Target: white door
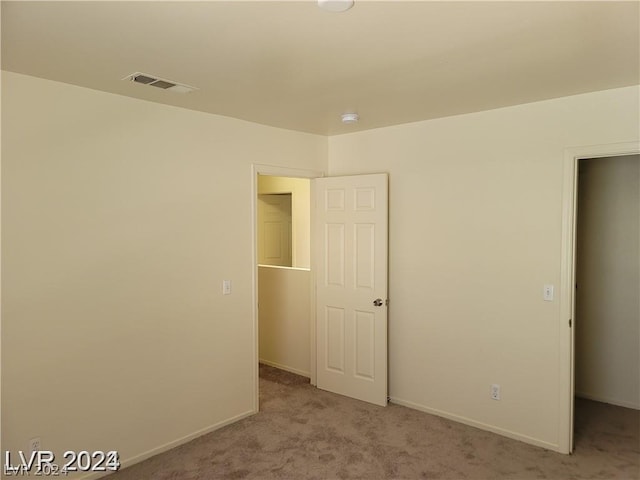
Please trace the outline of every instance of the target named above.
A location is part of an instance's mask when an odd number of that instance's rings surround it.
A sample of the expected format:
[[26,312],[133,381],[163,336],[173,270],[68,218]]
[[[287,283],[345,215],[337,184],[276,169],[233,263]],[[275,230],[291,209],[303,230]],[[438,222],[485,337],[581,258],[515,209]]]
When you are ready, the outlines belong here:
[[259,194],[258,199],[258,263],[265,265],[292,266],[292,194]]
[[388,191],[388,179],[386,174],[320,178],[315,180],[317,255],[317,310],[316,314],[317,336],[317,387],[323,389],[383,406],[387,404],[387,301]]

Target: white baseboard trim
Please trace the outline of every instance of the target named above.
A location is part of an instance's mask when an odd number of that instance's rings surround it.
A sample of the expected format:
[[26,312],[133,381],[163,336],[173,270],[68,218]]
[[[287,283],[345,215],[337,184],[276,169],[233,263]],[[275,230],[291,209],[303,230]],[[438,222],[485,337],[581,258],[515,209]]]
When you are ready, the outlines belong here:
[[[255,414],[256,411],[251,410],[222,421],[173,441],[152,449],[139,455],[121,461],[121,469],[134,465],[154,456],[165,452],[190,441],[243,419]],[[79,478],[79,480],[96,480],[104,477],[114,472],[95,472]]]
[[293,373],[310,379],[310,372],[305,371],[277,363],[273,362],[260,358],[259,362],[269,366],[273,367]]
[[560,449],[558,444],[548,442],[532,437],[484,423],[480,422],[448,412],[432,408],[419,404],[394,397],[390,397],[390,401],[393,403],[451,420],[467,425],[504,436],[509,438],[557,452],[564,453]]
[[603,396],[597,395],[581,392],[576,391],[574,396],[586,399],[609,404],[622,407],[638,410],[640,410],[640,404],[611,398]]

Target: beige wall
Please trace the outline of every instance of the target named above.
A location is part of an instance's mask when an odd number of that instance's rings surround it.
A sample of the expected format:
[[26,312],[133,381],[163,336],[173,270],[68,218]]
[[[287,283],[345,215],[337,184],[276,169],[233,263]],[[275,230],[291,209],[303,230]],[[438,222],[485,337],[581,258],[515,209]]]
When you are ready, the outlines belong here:
[[[256,404],[254,374],[256,363],[252,310],[252,163],[326,171],[327,138],[131,99],[12,73],[2,73],[2,450],[26,450],[28,439],[40,435],[44,450],[118,450],[126,463],[252,412]],[[232,295],[222,296],[221,280],[232,280]]]
[[260,266],[258,275],[259,287],[259,356],[261,362],[310,378],[310,270],[268,266]]
[[310,180],[305,178],[294,178],[274,176],[258,175],[258,194],[267,194],[292,193],[292,266],[300,268],[310,268]]
[[[334,137],[329,139],[151,103],[4,72],[2,78],[2,450],[25,450],[28,439],[38,435],[45,449],[119,449],[125,461],[135,459],[252,412],[255,405],[252,278],[251,163],[324,171],[336,174],[390,172],[390,394],[395,401],[552,448],[558,444],[559,380],[559,302],[542,302],[542,284],[560,282],[562,179],[563,151],[567,147],[639,140],[638,88],[626,88]],[[502,401],[489,400],[489,384],[502,384]],[[233,280],[233,294],[221,296],[221,280]]]
[[640,238],[639,230],[640,211],[640,155],[580,160],[576,272],[577,284],[576,299],[576,393],[580,396],[632,408],[640,409]]
[[[395,402],[436,413],[543,446],[558,449],[561,391],[569,386],[560,384],[560,328],[567,328],[559,314],[564,152],[567,147],[639,140],[639,88],[631,87],[440,119],[331,137],[329,141],[329,175],[388,171],[390,180],[389,340],[390,394]],[[556,284],[556,301],[546,302],[542,298],[543,284]],[[490,384],[501,384],[502,401],[490,400]]]

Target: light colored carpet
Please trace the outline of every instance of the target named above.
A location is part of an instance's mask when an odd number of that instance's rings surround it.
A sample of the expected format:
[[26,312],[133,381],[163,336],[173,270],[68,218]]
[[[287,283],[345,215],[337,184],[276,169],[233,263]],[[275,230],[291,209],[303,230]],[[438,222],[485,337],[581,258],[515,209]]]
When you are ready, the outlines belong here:
[[292,479],[538,479],[619,479],[634,480],[640,478],[639,411],[578,399],[576,414],[576,447],[573,456],[562,455],[437,417],[392,404],[385,409],[312,388],[306,379],[269,367],[261,366],[260,395],[260,413],[109,476],[109,480]]

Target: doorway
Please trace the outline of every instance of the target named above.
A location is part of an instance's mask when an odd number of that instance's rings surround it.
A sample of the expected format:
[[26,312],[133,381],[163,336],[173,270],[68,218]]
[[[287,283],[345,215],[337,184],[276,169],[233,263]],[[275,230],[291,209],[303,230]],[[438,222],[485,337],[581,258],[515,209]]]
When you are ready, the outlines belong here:
[[[262,296],[269,287],[260,284],[260,274],[283,274],[283,267],[258,265],[258,250],[257,219],[259,186],[264,177],[286,177],[290,180],[304,178],[317,179],[309,184],[309,236],[310,242],[308,279],[288,281],[308,291],[308,307],[301,307],[307,311],[308,338],[309,376],[311,384],[325,390],[382,405],[387,403],[387,325],[388,211],[388,175],[384,173],[323,178],[318,174],[254,165],[252,171],[253,291],[254,339],[255,343],[254,370],[255,391],[254,410],[259,412],[259,381],[260,337],[259,318],[265,310],[264,301],[270,301],[279,295]],[[293,304],[295,308],[300,308],[300,300],[304,295],[287,294],[280,295],[280,304]],[[342,381],[331,383],[326,376],[320,377],[317,366],[322,364],[323,372],[338,373]],[[296,267],[290,267],[285,273],[291,277]],[[333,295],[339,291],[348,291],[349,295]],[[261,193],[287,193],[282,191],[266,192]],[[319,268],[314,272],[314,261]],[[314,218],[314,212],[323,214]],[[316,347],[319,338],[322,346]],[[294,260],[296,242],[294,237]]]
[[[640,152],[640,142],[628,142],[628,143],[569,148],[565,150],[563,200],[563,219],[561,269],[560,324],[561,337],[559,370],[561,383],[567,387],[561,391],[559,452],[572,453],[574,445],[574,433],[575,395],[585,384],[582,376],[577,378],[577,362],[581,361],[576,351],[580,346],[576,341],[576,331],[578,327],[580,308],[584,310],[584,306],[578,306],[577,301],[578,294],[576,289],[578,266],[578,256],[586,252],[584,245],[580,254],[578,252],[579,229],[581,229],[579,215],[584,214],[586,207],[579,213],[580,182],[579,173],[582,163],[594,159],[608,157],[621,157],[631,155],[637,156]],[[590,338],[588,333],[586,339],[581,337],[580,341],[583,346],[580,355],[587,354],[584,345],[594,344],[598,345],[597,338]],[[637,279],[638,262],[637,258],[638,242],[636,232],[635,265]],[[631,265],[632,261],[628,256],[625,260],[627,265]],[[636,304],[635,322],[637,322],[638,312]],[[583,273],[587,267],[583,265],[581,269]],[[603,258],[607,255],[600,255],[596,258]],[[598,352],[595,357],[603,355]],[[636,226],[638,219],[636,210]],[[635,297],[637,303],[637,287]],[[579,375],[585,374],[583,369]],[[602,236],[602,230],[597,235]],[[636,346],[635,355],[638,355]]]
[[[266,364],[309,377],[312,384],[315,384],[315,315],[315,298],[311,273],[312,265],[311,225],[295,220],[306,209],[307,221],[311,219],[311,206],[309,202],[298,204],[305,195],[298,189],[306,183],[307,199],[311,196],[311,179],[323,176],[322,172],[261,165],[252,165],[252,233],[254,241],[253,256],[253,306],[255,349],[254,368],[255,401],[254,410],[259,411],[259,363],[266,360]],[[291,195],[292,222],[291,227],[291,268],[276,265],[266,266],[260,264],[258,222],[259,198],[260,194],[279,195]],[[285,298],[301,300],[292,302],[281,301],[283,292],[289,291]],[[264,319],[272,324],[260,326],[260,313]],[[278,304],[286,308],[284,318]],[[272,350],[264,350],[269,343]]]
[[633,414],[628,409],[640,410],[640,306],[638,295],[640,288],[640,155],[632,155],[581,159],[578,164],[576,231],[575,350],[575,390],[574,435],[578,446],[587,437],[592,426],[604,421],[619,422]]
[[640,202],[640,155],[582,159],[578,163],[578,191],[576,224],[575,361],[575,393],[577,397],[629,408],[640,409],[640,358],[638,344],[640,336],[640,305],[637,294],[640,290],[639,236]]
[[310,179],[266,175],[258,174],[257,218],[259,359],[261,364],[310,378],[310,286],[311,282],[310,255]]

